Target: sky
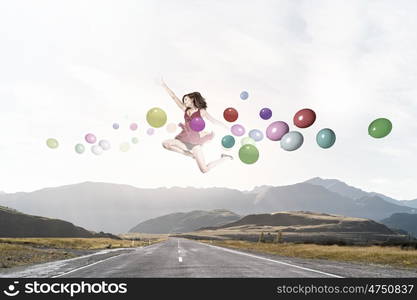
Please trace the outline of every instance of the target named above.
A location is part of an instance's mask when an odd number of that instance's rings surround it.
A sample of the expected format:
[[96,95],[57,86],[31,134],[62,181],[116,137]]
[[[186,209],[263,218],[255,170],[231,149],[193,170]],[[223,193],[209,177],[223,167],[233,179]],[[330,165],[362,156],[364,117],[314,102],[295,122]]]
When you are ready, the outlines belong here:
[[[313,177],[335,178],[368,191],[376,191],[401,200],[417,199],[417,155],[417,84],[417,34],[417,1],[275,1],[203,1],[195,0],[161,1],[41,1],[2,1],[0,6],[0,190],[7,192],[26,191],[87,181],[122,183],[146,188],[179,186],[210,187],[214,186],[248,190],[261,185],[283,185],[297,183]],[[178,96],[197,90],[207,99],[209,113],[221,121],[224,108],[233,107],[239,111],[238,122],[248,130],[257,128],[263,131],[273,121],[281,120],[289,123],[291,130],[297,130],[292,123],[293,115],[301,108],[314,108],[318,120],[308,129],[298,129],[305,137],[304,145],[297,151],[285,152],[278,143],[266,139],[256,144],[261,158],[253,165],[242,164],[238,157],[238,145],[229,151],[223,150],[219,141],[228,131],[207,123],[207,130],[215,130],[215,139],[204,146],[205,159],[210,162],[226,152],[236,158],[202,175],[193,159],[162,149],[161,142],[180,132],[170,133],[164,128],[157,129],[153,136],[147,135],[146,113],[150,108],[160,107],[168,114],[168,124],[183,122],[183,114],[162,88],[155,83],[160,75]],[[111,142],[112,149],[99,156],[92,155],[88,146],[86,153],[79,155],[73,150],[76,143],[83,143],[84,135],[90,132]],[[370,121],[384,116],[393,122],[393,132],[385,139],[372,139],[367,131]],[[315,136],[320,129],[327,127],[336,131],[337,141],[333,147],[325,150],[316,145]],[[129,140],[138,136],[139,142],[126,153],[119,151],[119,144]],[[260,120],[258,113],[265,106],[274,112],[270,121]],[[53,150],[46,147],[45,140],[52,137],[59,141],[60,146]],[[249,99],[243,101],[239,97],[241,91],[248,91]],[[138,131],[128,130],[131,122],[139,123]],[[114,121],[120,124],[119,131],[112,128]]]

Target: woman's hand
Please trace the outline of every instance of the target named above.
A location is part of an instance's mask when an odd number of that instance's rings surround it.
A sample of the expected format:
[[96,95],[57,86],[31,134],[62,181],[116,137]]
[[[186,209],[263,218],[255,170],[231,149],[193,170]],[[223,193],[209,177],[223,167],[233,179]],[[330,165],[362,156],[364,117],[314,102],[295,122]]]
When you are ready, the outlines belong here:
[[166,85],[166,83],[164,81],[162,76],[160,77],[155,78],[155,82],[157,85],[165,87]]

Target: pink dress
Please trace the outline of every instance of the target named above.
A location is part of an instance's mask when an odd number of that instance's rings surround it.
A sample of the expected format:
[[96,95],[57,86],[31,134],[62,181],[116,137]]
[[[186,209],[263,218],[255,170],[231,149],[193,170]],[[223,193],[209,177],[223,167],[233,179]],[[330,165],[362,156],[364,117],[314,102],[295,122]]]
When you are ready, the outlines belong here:
[[189,116],[186,111],[184,115],[185,123],[185,124],[180,123],[179,125],[182,129],[182,131],[174,138],[179,140],[187,145],[187,147],[190,146],[201,145],[210,140],[213,138],[214,134],[212,133],[207,134],[203,136],[200,136],[200,132],[197,132],[191,129],[190,124],[192,118],[199,117],[201,118],[200,111],[200,110],[195,111],[191,116]]

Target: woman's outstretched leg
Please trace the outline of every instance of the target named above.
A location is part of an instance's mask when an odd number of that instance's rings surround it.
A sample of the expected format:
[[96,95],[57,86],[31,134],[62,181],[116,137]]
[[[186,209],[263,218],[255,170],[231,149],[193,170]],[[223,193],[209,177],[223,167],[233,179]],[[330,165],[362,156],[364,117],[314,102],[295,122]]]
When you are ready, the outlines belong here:
[[232,156],[228,155],[224,155],[222,154],[221,158],[207,164],[206,164],[203,151],[201,146],[195,146],[192,151],[193,155],[197,162],[199,168],[202,173],[206,173],[213,168],[218,165],[228,160],[232,160],[233,158]]
[[179,153],[194,158],[193,153],[190,152],[187,148],[185,144],[180,141],[176,139],[168,139],[170,140],[165,140],[162,144],[165,149]]

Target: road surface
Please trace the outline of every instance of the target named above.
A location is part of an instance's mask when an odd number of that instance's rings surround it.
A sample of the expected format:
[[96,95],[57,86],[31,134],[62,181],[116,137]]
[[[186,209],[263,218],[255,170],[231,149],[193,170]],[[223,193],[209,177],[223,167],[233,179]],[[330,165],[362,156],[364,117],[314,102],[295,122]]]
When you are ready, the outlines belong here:
[[253,277],[417,277],[417,271],[410,271],[385,267],[346,263],[323,260],[311,260],[276,256],[238,251],[186,239],[171,238],[163,242],[140,248],[116,250],[111,252],[102,253],[100,257],[90,256],[88,261],[82,257],[64,261],[47,263],[18,270],[11,270],[7,273],[0,273],[0,277],[95,277],[99,278],[122,277]]

